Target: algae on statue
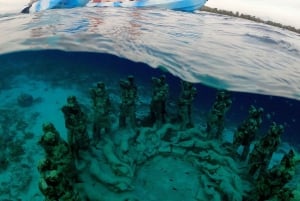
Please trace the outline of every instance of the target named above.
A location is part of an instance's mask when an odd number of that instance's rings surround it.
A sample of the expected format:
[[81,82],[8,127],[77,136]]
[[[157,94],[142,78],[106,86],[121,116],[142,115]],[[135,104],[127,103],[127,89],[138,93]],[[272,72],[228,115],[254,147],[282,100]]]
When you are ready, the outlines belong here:
[[216,95],[216,99],[209,113],[209,115],[207,121],[207,128],[206,130],[208,139],[216,139],[221,140],[224,128],[225,115],[229,109],[232,103],[232,101],[229,92],[224,90],[219,90]]
[[86,150],[88,149],[90,144],[90,140],[87,131],[87,117],[83,112],[75,96],[69,96],[67,99],[67,104],[62,107],[62,111],[64,115],[65,121],[65,127],[67,128],[68,132],[68,143],[70,147],[72,154],[74,158],[79,158],[79,151],[82,150]]
[[60,136],[60,135],[52,123],[44,123],[43,126],[43,134],[39,142],[40,145],[44,148],[45,154],[45,158],[40,161],[38,165],[38,169],[41,175],[39,183],[39,188],[43,195],[45,196],[46,200],[57,200],[80,201],[78,193],[74,190],[73,186],[73,182],[76,176],[76,171],[73,159],[68,145]]
[[111,103],[110,98],[107,92],[105,84],[102,82],[98,82],[96,87],[91,89],[90,88],[90,93],[94,112],[93,117],[93,144],[96,146],[103,137],[103,133],[109,133],[111,130],[111,122],[110,117],[111,107]]
[[166,82],[166,77],[163,75],[158,78],[156,77],[152,77],[152,97],[150,105],[150,118],[151,124],[155,124],[155,126],[159,128],[160,127],[165,123],[167,122],[167,118],[166,103],[169,93],[169,86]]
[[178,102],[178,119],[180,126],[181,130],[182,129],[192,128],[194,125],[192,118],[192,110],[193,112],[192,104],[197,93],[197,91],[195,87],[193,87],[192,83],[190,83],[186,81],[181,81],[181,93]]
[[130,127],[131,128],[135,128],[136,126],[136,109],[137,91],[137,87],[134,80],[134,76],[130,75],[125,79],[121,79],[119,83],[120,84],[121,94],[121,99],[122,101],[120,105],[119,123],[119,127],[122,128]]
[[253,141],[255,140],[256,136],[256,134],[262,123],[262,120],[263,108],[257,108],[252,105],[251,105],[249,109],[249,114],[247,119],[238,127],[236,132],[234,134],[233,147],[235,151],[236,151],[239,146],[243,146],[243,150],[241,156],[240,156],[242,160],[246,160],[250,150],[250,146]]

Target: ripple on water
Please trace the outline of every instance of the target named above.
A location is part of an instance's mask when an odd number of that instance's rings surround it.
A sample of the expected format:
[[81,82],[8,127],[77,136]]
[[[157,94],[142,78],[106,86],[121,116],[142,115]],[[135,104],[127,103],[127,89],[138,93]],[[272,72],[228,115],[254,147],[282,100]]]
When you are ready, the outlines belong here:
[[56,49],[71,51],[82,51],[108,53],[139,62],[144,62],[155,68],[162,66],[175,75],[193,82],[200,82],[207,85],[237,91],[260,93],[299,99],[300,89],[300,71],[299,67],[300,59],[300,43],[298,35],[285,30],[237,18],[213,14],[204,12],[188,13],[164,10],[103,8],[78,8],[67,10],[51,10],[39,13],[27,15],[10,15],[0,18],[0,25],[2,30],[0,34],[0,54],[24,50]]

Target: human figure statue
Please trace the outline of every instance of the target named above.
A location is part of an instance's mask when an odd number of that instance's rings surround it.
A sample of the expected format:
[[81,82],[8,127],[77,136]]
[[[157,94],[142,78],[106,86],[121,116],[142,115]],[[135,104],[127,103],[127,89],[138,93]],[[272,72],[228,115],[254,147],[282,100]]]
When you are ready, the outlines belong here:
[[65,121],[65,125],[68,131],[68,143],[71,149],[73,156],[77,158],[79,157],[79,151],[82,150],[87,150],[89,147],[90,140],[87,131],[87,118],[85,114],[83,113],[77,100],[75,96],[69,96],[67,99],[67,104],[62,107],[62,111],[64,115]]
[[53,164],[50,166],[55,166],[59,171],[64,173],[69,172],[73,168],[73,164],[71,152],[68,145],[60,136],[60,135],[52,123],[44,123],[43,126],[43,134],[39,142],[40,145],[44,148],[46,156],[47,162],[48,160],[47,164]]
[[181,81],[181,93],[178,102],[178,113],[180,124],[181,129],[191,128],[193,127],[192,114],[192,103],[197,93],[197,91],[195,87],[193,87],[192,83],[184,81]]
[[276,150],[280,144],[281,142],[281,136],[284,131],[284,127],[281,125],[277,125],[274,121],[271,126],[269,128],[267,135],[266,135],[255,144],[254,147],[253,151],[250,153],[248,162],[249,166],[249,171],[250,175],[254,175],[255,173],[259,172],[259,175],[263,174],[266,171],[272,156],[272,155]]
[[242,145],[243,146],[243,150],[241,155],[241,159],[246,161],[247,156],[248,156],[251,143],[255,140],[256,134],[262,123],[263,108],[255,108],[254,106],[250,106],[248,118],[240,125],[234,135],[233,146],[235,150],[240,146]]
[[62,200],[79,201],[79,197],[77,195],[74,191],[72,184],[76,176],[76,170],[72,156],[71,152],[68,145],[60,136],[58,132],[52,123],[44,123],[43,126],[43,134],[39,142],[40,145],[44,148],[45,152],[45,158],[40,161],[38,165],[38,169],[40,173],[39,189],[45,197],[45,200]]
[[127,126],[134,128],[136,127],[136,107],[137,91],[137,87],[134,81],[134,77],[132,75],[128,75],[127,79],[120,79],[121,97],[120,113],[119,118],[119,126],[120,128],[124,128]]
[[228,92],[224,90],[219,90],[216,95],[216,99],[210,112],[207,121],[207,130],[206,128],[207,135],[209,139],[221,139],[223,130],[224,130],[224,123],[225,115],[229,109],[232,103],[232,101]]
[[111,108],[111,104],[109,96],[106,90],[105,84],[102,82],[98,82],[96,87],[91,89],[90,92],[93,104],[94,115],[93,118],[93,141],[96,146],[99,142],[101,138],[101,135],[104,131],[104,133],[109,133],[111,129],[110,114]]
[[50,170],[43,173],[43,176],[40,177],[39,184],[39,188],[41,192],[45,197],[45,201],[81,201],[81,200],[77,191],[76,193],[73,186],[71,182],[64,177],[63,176],[60,171],[54,170]]
[[162,124],[166,123],[166,113],[167,115],[166,108],[166,101],[168,97],[169,91],[169,87],[165,79],[166,77],[163,75],[158,78],[156,77],[152,77],[152,83],[153,87],[152,92],[152,97],[150,105],[150,118],[152,123],[155,123],[156,127],[160,127],[163,125]]
[[251,201],[264,200],[268,200],[289,201],[294,200],[293,189],[285,184],[292,180],[296,172],[295,155],[293,150],[291,150],[287,153],[286,153],[280,163],[269,169],[259,176],[255,182],[255,187],[252,192],[250,198]]

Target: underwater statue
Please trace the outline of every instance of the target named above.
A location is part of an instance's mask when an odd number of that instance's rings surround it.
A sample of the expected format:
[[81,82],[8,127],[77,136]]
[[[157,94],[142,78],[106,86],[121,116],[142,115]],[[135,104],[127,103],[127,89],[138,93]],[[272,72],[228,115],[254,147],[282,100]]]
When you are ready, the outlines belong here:
[[111,102],[104,83],[102,82],[98,82],[96,87],[91,89],[90,93],[92,100],[94,113],[93,118],[93,140],[95,145],[97,145],[101,139],[101,134],[102,132],[107,133],[109,133],[111,129],[110,115],[111,109]]
[[185,81],[181,81],[181,93],[178,102],[178,115],[181,129],[191,128],[193,127],[192,114],[192,103],[197,93],[197,91],[195,87],[193,87],[193,84]]
[[235,151],[239,146],[243,146],[243,150],[241,156],[242,161],[243,160],[247,160],[246,159],[249,153],[251,143],[255,140],[256,134],[262,123],[262,120],[263,108],[257,108],[251,105],[249,109],[249,114],[247,119],[239,126],[237,130],[234,134],[233,145]]
[[70,150],[68,145],[60,136],[58,132],[52,123],[44,123],[43,126],[43,134],[39,142],[40,145],[44,148],[45,152],[45,158],[41,160],[38,165],[38,169],[41,175],[39,183],[39,188],[43,195],[45,196],[46,200],[66,200],[75,201],[79,200],[74,192],[72,185],[72,182],[76,176],[75,167]]
[[137,87],[134,81],[134,76],[130,75],[125,79],[121,79],[119,83],[120,83],[121,93],[121,103],[120,107],[119,124],[119,128],[123,128],[127,126],[134,128],[136,127],[136,109],[137,91]]
[[270,169],[265,171],[262,175],[259,176],[255,183],[255,188],[253,189],[253,193],[251,193],[249,201],[266,200],[289,201],[294,198],[293,191],[291,187],[286,186],[287,183],[292,180],[292,179],[295,174],[296,167],[295,160],[295,155],[293,150],[291,150],[287,153],[286,153],[280,163],[280,164],[276,165]]
[[251,175],[255,175],[259,170],[259,175],[263,174],[266,171],[272,156],[272,155],[276,150],[280,144],[281,142],[281,136],[284,131],[284,127],[281,125],[277,125],[274,121],[268,130],[267,135],[266,135],[255,144],[254,147],[253,151],[250,153],[248,162],[249,166],[249,174]]
[[151,122],[155,124],[157,128],[162,126],[162,124],[166,123],[166,114],[167,116],[166,107],[166,102],[168,97],[169,91],[169,87],[165,80],[167,78],[163,75],[159,77],[152,77],[152,86],[153,84],[152,93],[152,97],[150,105],[150,116]]
[[209,139],[221,139],[223,130],[224,130],[224,120],[226,112],[228,111],[232,103],[229,92],[228,92],[224,90],[219,90],[216,95],[216,99],[209,114],[207,121],[207,130],[206,128],[207,135]]
[[50,170],[46,172],[45,172],[39,181],[39,188],[45,198],[45,201],[79,201],[81,200],[78,193],[74,191],[74,189],[71,183],[63,177],[61,173],[56,170]]
[[65,121],[65,125],[68,131],[68,143],[71,149],[73,156],[77,158],[79,157],[79,150],[87,150],[89,147],[90,140],[87,131],[87,118],[85,114],[83,113],[81,108],[75,96],[69,96],[67,99],[67,104],[61,108],[64,115]]

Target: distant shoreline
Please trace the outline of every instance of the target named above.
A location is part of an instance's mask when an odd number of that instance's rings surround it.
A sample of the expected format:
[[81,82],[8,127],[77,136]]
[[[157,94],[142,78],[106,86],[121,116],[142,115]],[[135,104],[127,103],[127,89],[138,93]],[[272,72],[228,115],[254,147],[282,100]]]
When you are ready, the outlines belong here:
[[215,8],[212,8],[207,6],[203,6],[200,10],[203,11],[214,13],[231,16],[246,19],[252,21],[259,22],[257,23],[262,23],[277,27],[289,30],[290,31],[295,32],[300,34],[300,29],[298,29],[292,26],[288,25],[284,25],[280,23],[267,20],[263,20],[257,17],[246,14],[235,12],[235,13],[231,11],[223,10]]

